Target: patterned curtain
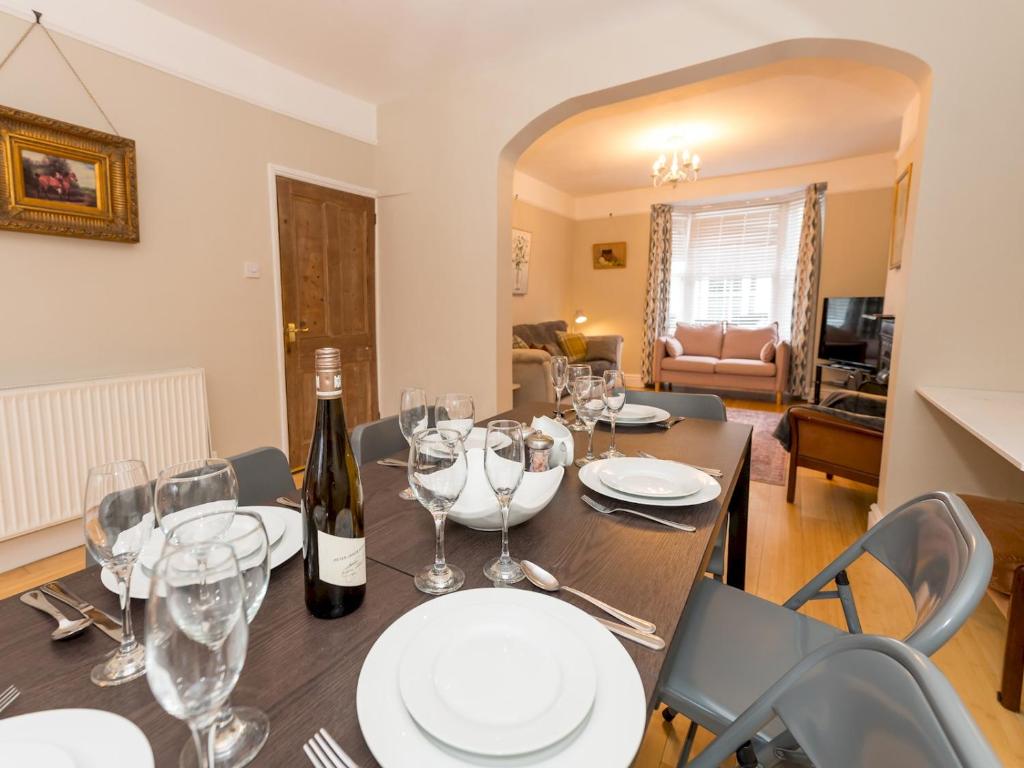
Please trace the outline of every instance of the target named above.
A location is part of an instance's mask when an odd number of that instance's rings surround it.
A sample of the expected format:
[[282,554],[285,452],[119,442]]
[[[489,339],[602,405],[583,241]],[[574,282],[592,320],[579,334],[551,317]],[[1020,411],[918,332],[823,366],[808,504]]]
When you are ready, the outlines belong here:
[[791,394],[809,401],[813,394],[813,379],[812,375],[815,353],[813,346],[816,326],[817,296],[820,276],[822,225],[822,197],[825,188],[825,184],[811,184],[806,191],[794,290],[791,333],[791,345],[792,351],[789,376],[789,390]]
[[653,385],[653,355],[656,340],[664,331],[668,318],[672,257],[672,205],[658,204],[651,207],[650,246],[644,318],[644,331],[642,351],[642,376],[646,385]]

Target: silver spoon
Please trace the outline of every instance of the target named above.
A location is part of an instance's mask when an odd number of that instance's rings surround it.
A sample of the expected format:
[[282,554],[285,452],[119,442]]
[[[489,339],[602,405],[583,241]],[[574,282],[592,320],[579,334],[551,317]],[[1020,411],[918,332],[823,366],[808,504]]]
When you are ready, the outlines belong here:
[[36,590],[32,590],[19,596],[22,602],[47,614],[58,621],[58,628],[51,633],[52,640],[64,640],[79,634],[90,626],[94,621],[90,618],[85,617],[73,621],[69,619],[40,592]]
[[529,560],[521,560],[521,566],[528,580],[535,586],[541,589],[552,592],[563,590],[575,595],[587,601],[623,622],[644,633],[653,634],[656,630],[656,626],[652,623],[631,615],[611,606],[596,598],[568,586],[561,585],[554,575]]

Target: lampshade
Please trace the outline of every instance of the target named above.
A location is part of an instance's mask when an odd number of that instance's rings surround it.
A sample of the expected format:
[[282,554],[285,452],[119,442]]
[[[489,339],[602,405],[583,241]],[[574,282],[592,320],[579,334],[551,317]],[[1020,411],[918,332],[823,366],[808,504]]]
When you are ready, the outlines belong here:
[[577,309],[574,314],[574,322],[577,324],[582,324],[588,321],[588,317],[582,309]]

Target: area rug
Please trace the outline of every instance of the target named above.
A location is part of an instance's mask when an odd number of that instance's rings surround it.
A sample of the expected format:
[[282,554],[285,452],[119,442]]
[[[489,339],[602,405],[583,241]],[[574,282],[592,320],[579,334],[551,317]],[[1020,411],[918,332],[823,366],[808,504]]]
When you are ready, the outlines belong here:
[[729,421],[747,424],[753,426],[751,468],[751,480],[774,485],[784,485],[788,456],[786,452],[772,434],[784,413],[746,409],[727,406],[727,417]]

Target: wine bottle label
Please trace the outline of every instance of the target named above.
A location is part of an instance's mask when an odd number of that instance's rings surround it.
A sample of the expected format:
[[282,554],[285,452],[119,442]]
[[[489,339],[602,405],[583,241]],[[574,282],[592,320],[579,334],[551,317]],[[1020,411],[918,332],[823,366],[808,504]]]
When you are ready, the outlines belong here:
[[342,378],[341,373],[336,371],[328,372],[322,372],[318,371],[316,374],[316,394],[318,399],[336,399],[342,397]]
[[350,538],[335,536],[318,530],[317,535],[319,577],[321,581],[338,586],[347,587],[366,585],[365,538]]

